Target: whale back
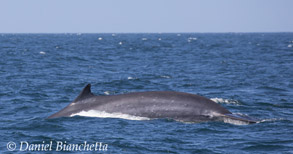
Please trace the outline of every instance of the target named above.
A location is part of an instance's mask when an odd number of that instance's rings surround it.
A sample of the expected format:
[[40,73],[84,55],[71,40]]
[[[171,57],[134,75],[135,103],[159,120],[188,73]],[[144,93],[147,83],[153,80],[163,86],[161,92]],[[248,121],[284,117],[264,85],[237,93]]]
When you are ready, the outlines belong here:
[[107,117],[111,117],[116,114],[127,116],[133,116],[149,118],[151,119],[162,118],[172,119],[187,122],[216,121],[222,121],[230,123],[255,123],[256,121],[246,116],[235,115],[225,108],[211,100],[202,96],[188,93],[171,91],[160,91],[138,92],[117,95],[101,96],[95,96],[91,91],[91,85],[87,84],[73,102],[58,112],[48,117],[48,118],[67,117],[78,115],[84,116],[90,114],[96,117],[105,117],[100,114],[107,114]]

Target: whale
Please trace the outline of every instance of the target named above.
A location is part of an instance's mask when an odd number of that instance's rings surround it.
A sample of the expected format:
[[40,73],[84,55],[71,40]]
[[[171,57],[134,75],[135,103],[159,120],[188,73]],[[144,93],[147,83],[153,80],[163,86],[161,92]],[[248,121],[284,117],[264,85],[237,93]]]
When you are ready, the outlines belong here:
[[120,118],[136,120],[143,119],[141,120],[158,119],[167,119],[184,122],[194,122],[219,121],[236,124],[249,124],[258,122],[257,120],[242,114],[234,114],[222,106],[207,98],[199,95],[182,92],[168,91],[158,91],[136,92],[114,95],[94,95],[91,91],[91,84],[87,84],[76,98],[68,105],[58,112],[51,115],[48,119],[63,117],[83,116],[98,117]]

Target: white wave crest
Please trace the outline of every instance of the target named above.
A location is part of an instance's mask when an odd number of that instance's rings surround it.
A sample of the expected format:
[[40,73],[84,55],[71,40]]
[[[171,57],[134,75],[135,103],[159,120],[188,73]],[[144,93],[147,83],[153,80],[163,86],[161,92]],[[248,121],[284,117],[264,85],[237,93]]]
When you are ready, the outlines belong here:
[[264,119],[257,122],[258,123],[268,122],[272,122],[281,120],[285,120],[282,118],[273,118],[271,119]]
[[233,119],[229,118],[223,118],[224,123],[227,123],[237,125],[248,125],[249,123],[249,122],[238,120]]
[[130,80],[137,79],[135,77],[131,77],[131,76],[126,79]]
[[71,117],[74,116],[80,116],[91,117],[108,118],[118,118],[130,120],[150,120],[150,118],[144,117],[135,116],[121,113],[108,113],[104,111],[88,110],[90,111],[82,111],[78,113],[72,114]]
[[235,113],[231,114],[228,115],[224,116],[223,117],[223,121],[226,123],[228,123],[236,125],[247,125],[251,123],[258,123],[260,122],[256,119],[248,116],[248,115],[241,113]]
[[110,91],[105,91],[104,94],[109,95],[110,95]]
[[215,97],[217,98],[213,98],[209,99],[217,103],[227,104],[231,104],[240,105],[240,102],[236,100],[228,99],[219,98]]
[[159,77],[170,79],[168,78],[170,78],[172,77],[167,75],[163,75]]

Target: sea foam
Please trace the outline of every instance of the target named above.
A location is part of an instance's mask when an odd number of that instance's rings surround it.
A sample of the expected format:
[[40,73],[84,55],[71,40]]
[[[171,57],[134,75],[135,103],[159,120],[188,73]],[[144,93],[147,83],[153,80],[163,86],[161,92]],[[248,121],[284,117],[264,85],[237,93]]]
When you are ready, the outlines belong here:
[[82,111],[78,113],[72,114],[71,117],[74,116],[80,116],[91,117],[108,118],[118,118],[130,120],[150,120],[150,119],[146,117],[142,117],[136,116],[120,113],[108,113],[104,111],[88,110],[90,111]]
[[209,99],[217,103],[226,104],[231,104],[240,105],[240,102],[236,100],[228,99],[219,98],[215,97],[217,98],[213,98]]

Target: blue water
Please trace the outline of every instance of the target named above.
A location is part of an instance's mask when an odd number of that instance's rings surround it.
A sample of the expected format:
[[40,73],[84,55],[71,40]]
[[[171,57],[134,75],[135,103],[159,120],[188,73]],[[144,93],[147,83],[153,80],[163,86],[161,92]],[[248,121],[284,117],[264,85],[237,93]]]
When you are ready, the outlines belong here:
[[[44,153],[56,153],[54,143],[60,141],[75,144],[102,142],[107,145],[107,151],[95,151],[94,153],[221,153],[293,153],[293,33],[228,33],[223,34],[187,33],[181,35],[175,34],[31,34],[0,34],[0,124],[0,153],[40,153],[36,151],[20,151],[20,141],[26,141],[30,144],[53,143],[53,149]],[[92,92],[98,95],[117,94],[140,91],[151,91],[166,90],[186,92],[201,95],[215,100],[233,113],[240,113],[259,119],[260,123],[248,125],[236,125],[220,122],[184,123],[163,119],[138,121],[110,118],[74,117],[69,118],[45,119],[50,115],[58,111],[69,104],[79,93],[87,83],[92,83]],[[16,144],[14,152],[7,151],[7,145],[10,141]],[[78,151],[66,151],[70,153],[81,153]],[[85,153],[93,153],[86,151],[81,151]]]

